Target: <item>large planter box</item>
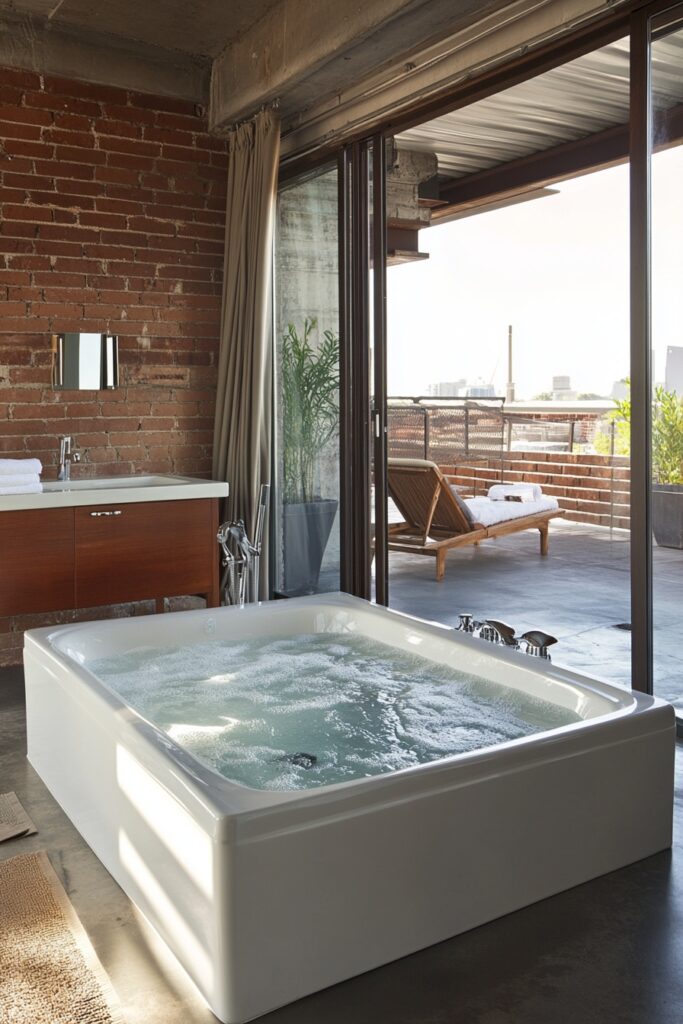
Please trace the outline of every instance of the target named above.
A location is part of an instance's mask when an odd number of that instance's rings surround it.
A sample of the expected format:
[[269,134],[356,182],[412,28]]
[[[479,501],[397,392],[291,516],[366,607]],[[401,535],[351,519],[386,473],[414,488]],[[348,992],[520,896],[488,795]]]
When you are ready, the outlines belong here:
[[652,523],[654,536],[658,545],[672,548],[683,549],[683,485],[673,484],[659,484],[652,487]]
[[333,499],[321,499],[314,502],[283,504],[284,592],[288,594],[300,594],[313,593],[317,590],[320,568],[339,503]]

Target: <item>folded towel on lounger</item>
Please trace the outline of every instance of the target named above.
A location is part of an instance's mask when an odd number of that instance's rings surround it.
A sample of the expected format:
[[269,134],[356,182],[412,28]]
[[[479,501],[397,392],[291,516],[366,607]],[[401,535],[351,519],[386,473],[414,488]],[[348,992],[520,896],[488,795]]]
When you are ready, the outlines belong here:
[[42,471],[42,464],[39,459],[31,458],[27,459],[0,459],[0,476],[14,475],[19,474],[30,474],[39,475]]
[[0,476],[0,495],[38,493],[42,492],[43,486],[40,482],[15,486],[4,486]]
[[519,484],[496,484],[489,488],[488,493],[488,497],[492,500],[518,500],[523,502],[540,500],[543,496],[541,487],[534,484],[517,483]]

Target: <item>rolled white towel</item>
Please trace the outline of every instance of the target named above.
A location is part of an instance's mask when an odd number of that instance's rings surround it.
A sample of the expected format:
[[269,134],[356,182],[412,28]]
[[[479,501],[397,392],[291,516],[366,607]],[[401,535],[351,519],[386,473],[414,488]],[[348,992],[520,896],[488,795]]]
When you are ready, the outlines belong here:
[[541,486],[533,484],[518,483],[514,484],[499,484],[491,486],[488,491],[488,497],[492,500],[506,500],[510,497],[523,501],[538,501],[542,499],[543,495]]
[[43,491],[43,486],[40,482],[36,483],[14,486],[5,486],[1,483],[2,478],[0,478],[0,495],[17,494],[39,493]]
[[0,485],[8,487],[11,486],[18,486],[36,484],[40,483],[40,479],[38,474],[31,474],[27,473],[23,474],[18,473],[12,475],[10,474],[0,475]]
[[33,458],[27,459],[0,459],[0,476],[23,474],[29,474],[40,475],[42,471],[42,464],[39,459]]

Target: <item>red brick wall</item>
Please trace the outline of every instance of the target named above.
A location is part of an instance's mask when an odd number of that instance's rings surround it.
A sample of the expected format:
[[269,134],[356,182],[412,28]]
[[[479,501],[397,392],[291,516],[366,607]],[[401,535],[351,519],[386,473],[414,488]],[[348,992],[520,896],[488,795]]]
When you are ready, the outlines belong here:
[[[215,371],[219,324],[225,200],[225,142],[207,135],[206,122],[191,103],[6,69],[0,77],[0,456],[39,456],[46,467],[45,478],[56,476],[57,434],[74,433],[82,448],[79,475],[161,471],[210,475]],[[52,331],[109,331],[120,336],[121,388],[113,391],[59,392],[51,391],[49,338]]]
[[[55,478],[59,434],[72,433],[80,444],[82,460],[74,476],[157,472],[210,476],[225,207],[225,141],[209,136],[203,114],[190,103],[10,69],[0,71],[0,457],[40,457],[45,467],[44,478]],[[112,332],[119,336],[121,388],[111,391],[53,391],[50,386],[50,333],[79,330]],[[0,663],[17,661],[23,621],[0,620]]]

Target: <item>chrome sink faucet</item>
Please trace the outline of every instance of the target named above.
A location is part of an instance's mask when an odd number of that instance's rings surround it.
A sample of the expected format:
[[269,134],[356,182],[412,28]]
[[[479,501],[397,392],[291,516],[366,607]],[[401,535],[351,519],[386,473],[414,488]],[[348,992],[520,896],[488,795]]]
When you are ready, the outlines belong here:
[[58,480],[61,481],[66,481],[70,480],[70,476],[71,464],[80,462],[80,452],[73,450],[78,447],[76,441],[69,435],[59,437],[60,446]]

